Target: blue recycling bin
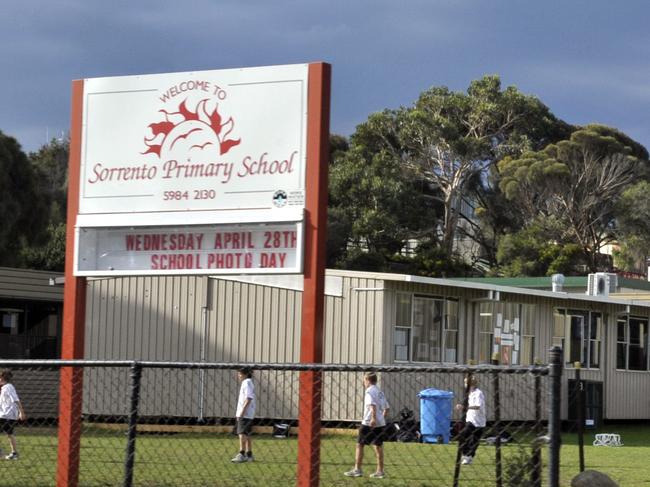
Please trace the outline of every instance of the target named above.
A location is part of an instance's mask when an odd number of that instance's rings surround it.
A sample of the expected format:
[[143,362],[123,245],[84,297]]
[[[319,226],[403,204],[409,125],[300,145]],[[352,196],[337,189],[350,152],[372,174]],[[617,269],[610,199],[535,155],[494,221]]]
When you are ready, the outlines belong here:
[[430,388],[421,391],[418,395],[420,399],[420,416],[422,441],[426,443],[449,443],[450,437],[450,430],[452,414],[452,403],[454,395],[452,391],[446,391]]

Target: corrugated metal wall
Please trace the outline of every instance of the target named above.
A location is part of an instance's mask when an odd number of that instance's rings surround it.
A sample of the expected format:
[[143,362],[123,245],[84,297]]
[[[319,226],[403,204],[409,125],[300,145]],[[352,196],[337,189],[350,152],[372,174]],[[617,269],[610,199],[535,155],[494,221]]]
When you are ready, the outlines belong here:
[[[228,362],[299,362],[301,292],[292,290],[222,279],[180,276],[176,277],[139,277],[89,280],[87,312],[86,357],[92,359],[123,359]],[[478,340],[475,315],[477,303],[488,296],[485,290],[384,280],[352,273],[348,276],[339,271],[335,274],[343,278],[343,297],[327,296],[325,307],[324,359],[325,363],[384,364],[393,362],[393,329],[395,317],[395,296],[398,291],[459,299],[458,363],[463,364],[475,359]],[[535,356],[545,363],[552,343],[554,307],[601,311],[606,316],[601,369],[582,371],[583,379],[606,382],[604,404],[607,418],[638,419],[650,417],[650,373],[615,371],[616,343],[616,316],[624,307],[592,301],[559,299],[501,292],[501,301],[534,305],[532,313],[536,324]],[[162,411],[152,389],[143,404],[149,413],[189,416],[231,416],[238,388],[234,372],[167,372],[152,376],[151,381],[178,388],[176,393],[197,398],[190,409],[170,404]],[[358,420],[361,415],[362,373],[324,375],[324,418]],[[261,397],[259,415],[291,419],[297,416],[297,374],[283,376],[265,372],[256,377]],[[515,389],[502,393],[504,418],[516,418],[521,398]],[[417,405],[416,392],[402,389],[393,404]],[[568,380],[575,376],[570,367],[563,377],[563,418],[568,415]],[[127,394],[124,376],[116,372],[110,381],[118,390],[117,395]],[[648,316],[648,308],[632,308],[632,314]],[[99,403],[88,403],[95,413],[106,409]],[[97,383],[98,378],[89,377],[88,385]],[[489,384],[484,384],[486,395],[491,393]]]
[[300,321],[302,306],[302,293],[291,290],[210,278],[208,332],[207,336],[208,344],[205,360],[215,362],[299,362],[300,332]]
[[[195,276],[153,277],[146,276],[87,280],[85,355],[87,359],[108,360],[135,360],[200,361],[204,322],[202,310],[205,304],[207,278]],[[201,383],[198,378],[198,371],[189,372],[158,370],[144,373],[141,402],[144,414],[158,415],[199,416],[200,412]],[[129,384],[128,369],[86,369],[84,377],[84,412],[94,414],[127,414]],[[197,398],[179,405],[169,401],[160,401],[159,393],[163,390],[168,397]]]
[[203,328],[202,311],[205,300],[205,290],[207,278],[194,276],[176,276],[172,277],[130,277],[89,280],[87,297],[85,351],[86,357],[90,359],[133,360],[171,360],[196,361],[200,359]]
[[[208,277],[130,277],[88,280],[86,343],[86,359],[158,360],[284,363],[299,362],[302,292]],[[382,280],[352,278],[343,280],[343,293],[346,298],[327,296],[325,308],[324,362],[329,363],[382,363],[383,295],[369,288],[381,288]],[[191,410],[170,405],[162,409],[162,403],[143,386],[143,414],[219,417],[232,415],[238,387],[235,374],[227,371],[208,371],[195,378],[188,372],[148,371],[150,383],[183,384],[175,393],[196,397]],[[260,400],[259,415],[268,417],[297,418],[297,374],[260,372],[256,378]],[[107,371],[87,371],[85,411],[94,414],[105,414],[114,410],[118,397],[127,397],[128,381],[122,370]],[[358,419],[361,413],[358,401],[349,401],[350,395],[358,395],[361,382],[361,374],[325,374],[324,418]],[[113,400],[104,393],[96,393],[102,380],[111,385]]]
[[[611,306],[610,313],[610,325],[607,332],[607,341],[604,349],[608,360],[605,370],[607,374],[605,380],[606,384],[603,388],[605,404],[605,418],[618,419],[650,419],[650,372],[644,371],[630,371],[616,370],[617,336],[616,313],[622,311],[622,306],[617,309]],[[630,316],[648,317],[649,313],[647,308],[643,308],[632,306],[630,310]]]
[[[296,291],[233,281],[210,278],[208,294],[207,349],[205,360],[211,362],[237,362],[290,363],[299,361],[301,301],[302,294]],[[297,391],[297,373],[276,373],[263,371],[255,373],[256,392],[258,399],[257,416],[289,419],[295,417],[297,398],[293,397]],[[239,387],[235,373],[228,371],[209,371],[205,386],[205,417],[222,417],[233,416]]]
[[[324,344],[324,363],[370,364],[379,364],[384,363],[383,351],[388,338],[384,332],[384,281],[379,279],[352,277],[344,277],[342,297],[326,296]],[[363,373],[331,373],[325,375],[323,394],[323,415],[324,419],[358,420],[362,417]]]

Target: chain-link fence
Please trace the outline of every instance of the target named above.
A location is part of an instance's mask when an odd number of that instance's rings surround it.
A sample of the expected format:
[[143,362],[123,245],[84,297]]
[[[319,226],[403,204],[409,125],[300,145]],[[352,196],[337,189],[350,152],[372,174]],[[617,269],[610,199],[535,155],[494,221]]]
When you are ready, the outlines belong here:
[[[234,421],[240,388],[237,371],[243,364],[64,361],[0,361],[0,369],[9,367],[27,417],[14,428],[19,460],[0,462],[0,486],[56,486],[61,453],[71,453],[59,445],[59,414],[59,376],[74,369],[74,390],[81,401],[80,416],[72,420],[80,430],[78,482],[80,486],[292,486],[297,484],[299,449],[310,448],[317,452],[314,463],[321,485],[370,485],[380,481],[392,486],[558,486],[554,463],[558,461],[559,442],[548,444],[549,435],[559,434],[559,417],[552,406],[559,403],[559,388],[553,397],[552,367],[451,366],[445,367],[266,364],[250,364],[257,405],[250,438],[253,461],[234,462],[241,448]],[[384,480],[370,477],[377,469],[376,446],[359,447],[364,453],[360,478],[345,476],[354,470],[359,423],[364,414],[364,371],[375,371],[390,408],[383,434]],[[484,396],[487,420],[475,453],[469,456],[463,429],[470,391],[464,380],[471,373]],[[301,401],[300,374],[313,373],[321,398],[320,427],[316,437],[298,436]],[[3,456],[10,453],[10,443],[2,437]]]

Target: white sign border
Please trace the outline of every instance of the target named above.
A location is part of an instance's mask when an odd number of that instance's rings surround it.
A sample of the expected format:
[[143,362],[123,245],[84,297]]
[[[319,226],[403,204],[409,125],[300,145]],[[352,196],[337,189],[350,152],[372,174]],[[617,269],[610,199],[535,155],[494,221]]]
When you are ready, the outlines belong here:
[[[133,270],[129,269],[107,270],[79,270],[79,256],[78,247],[81,230],[85,228],[106,228],[106,225],[87,225],[83,226],[77,225],[74,230],[75,236],[74,275],[82,277],[118,277],[164,275],[222,275],[265,274],[302,274],[304,263],[304,220],[293,218],[282,221],[296,223],[297,238],[295,267],[246,269],[242,268],[230,269],[189,269],[167,270]],[[270,222],[251,221],[246,222],[239,220],[239,223],[256,223],[262,225]],[[149,224],[150,225],[137,227],[144,228],[154,226],[158,228],[165,228]],[[171,228],[179,228],[176,226],[167,226]],[[192,224],[183,226],[190,228]],[[212,225],[214,222],[204,222]],[[282,223],[277,220],[273,223]],[[214,225],[223,225],[219,223]]]

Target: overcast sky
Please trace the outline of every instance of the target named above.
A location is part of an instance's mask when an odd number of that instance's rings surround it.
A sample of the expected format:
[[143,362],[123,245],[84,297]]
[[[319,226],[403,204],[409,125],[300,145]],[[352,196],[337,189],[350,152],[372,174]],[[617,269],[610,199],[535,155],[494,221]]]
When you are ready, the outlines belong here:
[[574,125],[597,122],[616,127],[650,149],[650,0],[547,0],[543,1],[515,0],[211,0],[188,1],[4,0],[0,14],[0,130],[18,139],[25,151],[34,151],[49,139],[69,131],[71,80],[80,78],[271,65],[324,61],[333,64],[331,132],[348,135],[373,112],[412,104],[420,92],[432,86],[444,85],[454,90],[465,90],[470,82],[486,74],[500,74],[504,86],[514,85],[525,93],[538,96],[555,115]]

